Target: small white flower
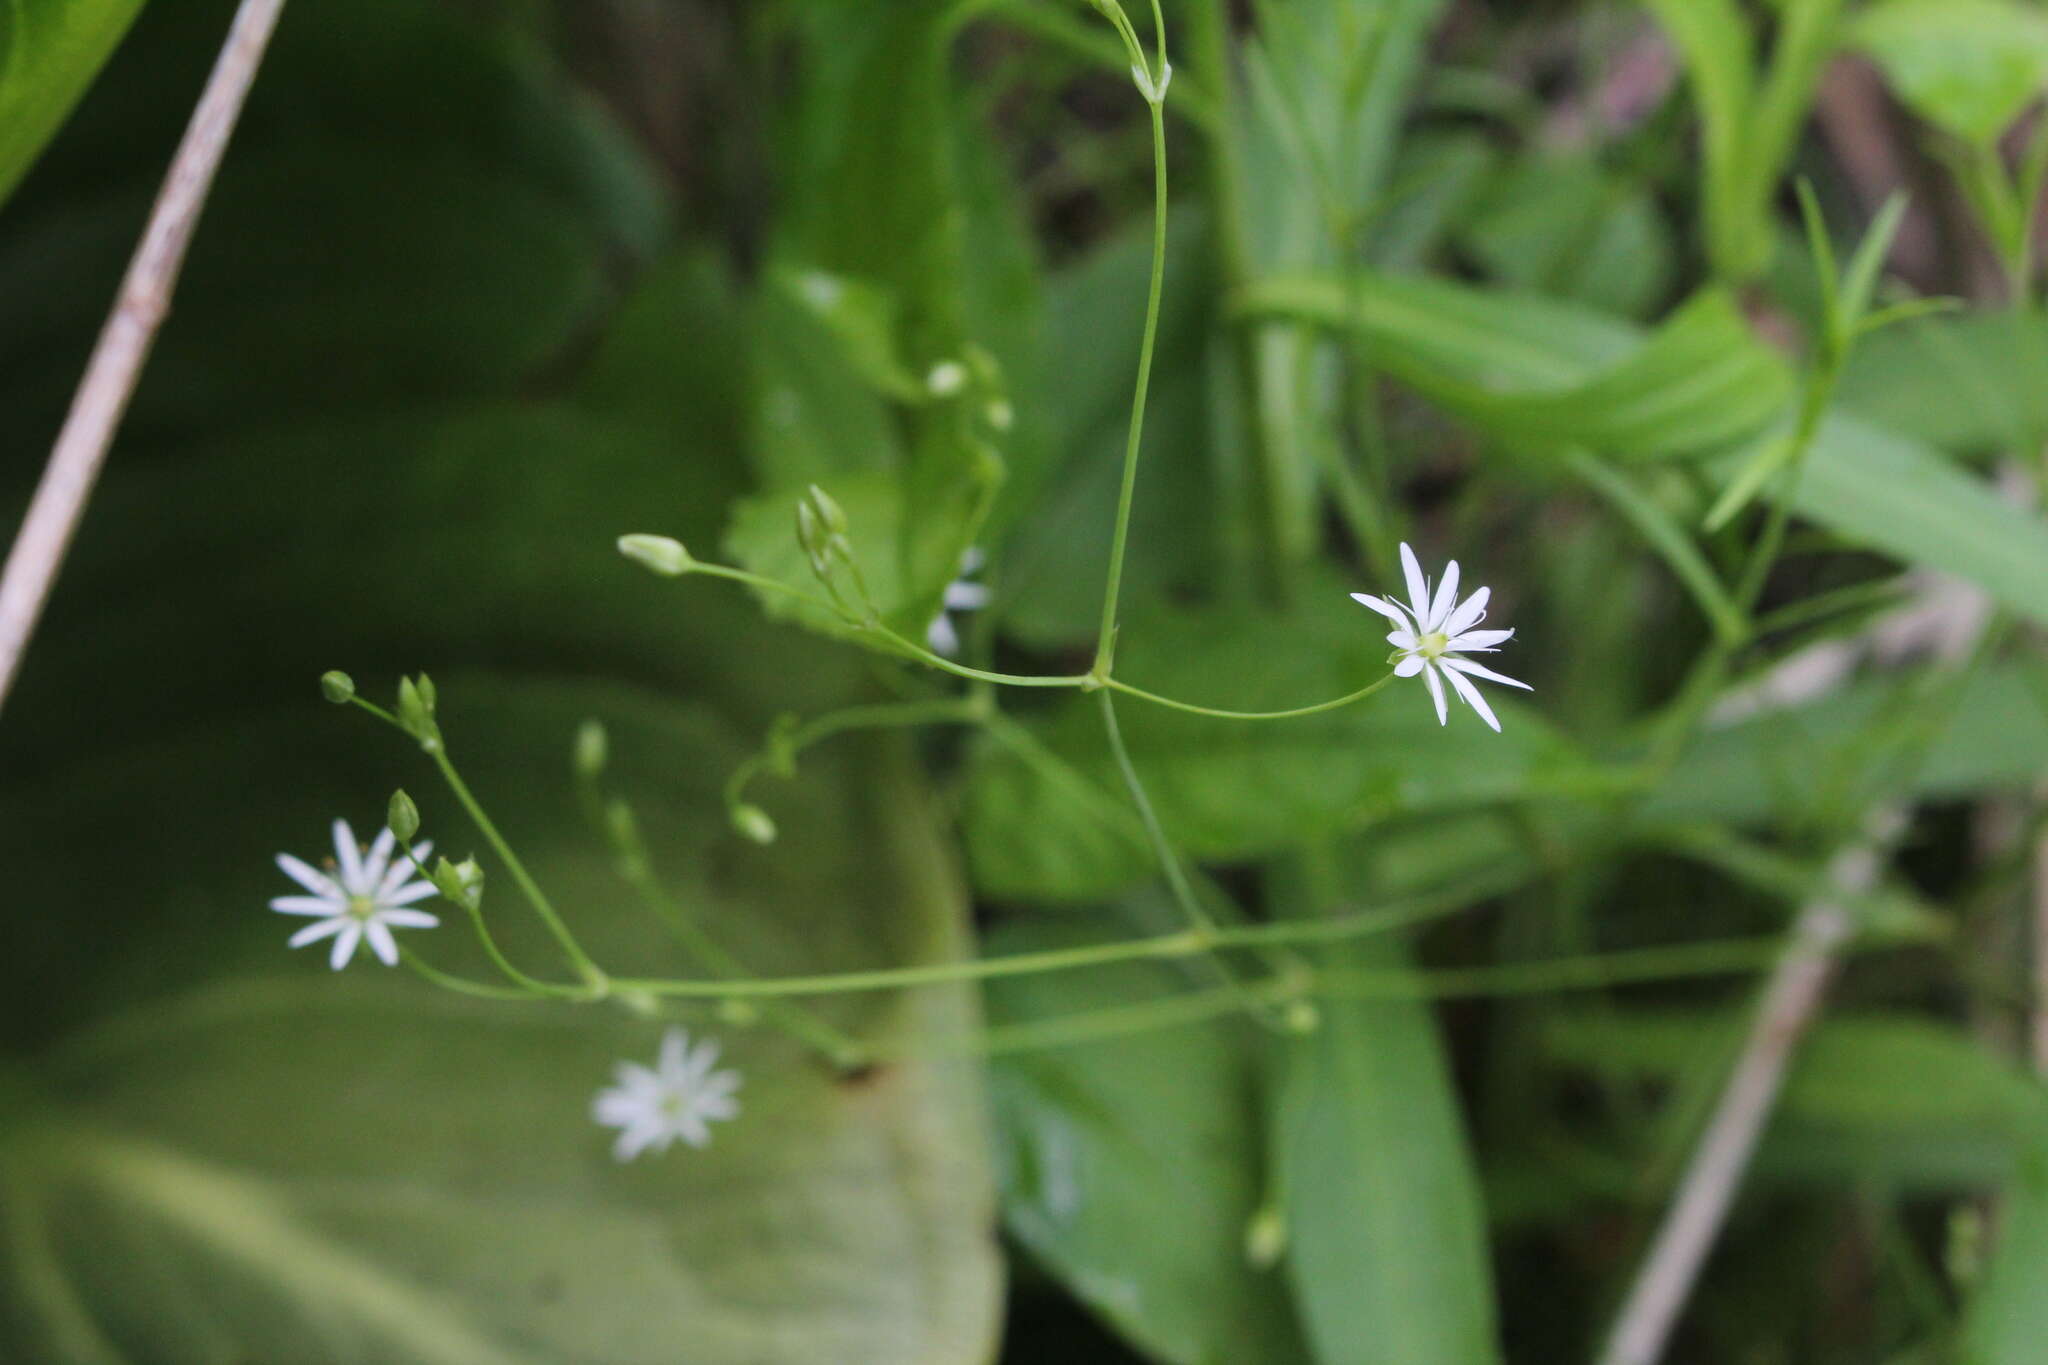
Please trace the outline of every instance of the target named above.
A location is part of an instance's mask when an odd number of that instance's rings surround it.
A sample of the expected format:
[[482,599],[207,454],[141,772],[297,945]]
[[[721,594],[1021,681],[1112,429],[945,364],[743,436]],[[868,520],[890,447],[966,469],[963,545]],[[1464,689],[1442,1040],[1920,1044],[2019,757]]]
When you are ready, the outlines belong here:
[[[405,858],[392,859],[397,840],[387,827],[366,851],[358,845],[349,823],[338,818],[333,825],[335,869],[331,876],[286,853],[277,854],[277,866],[310,894],[281,896],[270,900],[270,909],[285,914],[318,917],[316,921],[292,935],[288,945],[294,949],[333,936],[330,967],[338,971],[350,961],[359,943],[367,941],[375,955],[387,965],[396,965],[399,955],[392,928],[436,928],[439,918],[426,911],[404,908],[438,893],[427,880],[405,880],[413,864]],[[431,843],[422,843],[414,850],[422,861],[431,850]]]
[[1385,637],[1396,649],[1394,673],[1402,678],[1422,674],[1441,724],[1447,723],[1447,702],[1443,684],[1445,679],[1496,733],[1501,729],[1497,717],[1469,678],[1475,677],[1527,690],[1529,685],[1492,671],[1457,655],[1472,652],[1492,652],[1515,633],[1511,630],[1474,630],[1483,619],[1491,590],[1483,586],[1461,603],[1456,600],[1459,578],[1459,564],[1451,560],[1433,593],[1411,548],[1404,542],[1399,548],[1410,600],[1404,604],[1361,593],[1351,593],[1353,599],[1390,619],[1398,628]]
[[944,589],[941,609],[927,628],[927,643],[929,648],[940,655],[951,657],[959,651],[961,642],[950,614],[984,608],[990,600],[990,590],[985,586],[967,580],[983,566],[986,558],[978,548],[970,548],[964,553],[960,562],[960,575]]
[[686,1030],[672,1026],[663,1037],[657,1065],[652,1069],[627,1061],[616,1064],[616,1085],[597,1094],[591,1111],[597,1123],[622,1130],[613,1148],[616,1160],[628,1162],[648,1150],[663,1152],[678,1138],[693,1147],[704,1147],[711,1139],[709,1121],[735,1119],[739,1110],[734,1094],[743,1077],[734,1070],[712,1070],[721,1052],[718,1042],[707,1039],[692,1047]]
[[960,392],[965,387],[969,377],[966,367],[957,360],[944,360],[932,366],[926,378],[926,384],[929,391],[934,397],[950,397]]

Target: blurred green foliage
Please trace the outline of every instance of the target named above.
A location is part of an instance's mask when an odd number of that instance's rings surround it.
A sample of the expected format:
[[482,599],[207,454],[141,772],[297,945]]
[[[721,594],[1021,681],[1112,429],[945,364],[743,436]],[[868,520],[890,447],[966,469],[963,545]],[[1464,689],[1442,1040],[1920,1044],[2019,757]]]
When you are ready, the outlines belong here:
[[[660,877],[717,944],[763,975],[848,971],[1098,944],[1179,925],[1090,697],[1016,689],[964,727],[830,738],[749,788],[781,836],[763,848],[732,829],[723,784],[789,717],[952,695],[828,611],[715,583],[656,581],[613,552],[620,532],[654,532],[793,588],[816,587],[792,519],[812,483],[836,500],[879,621],[918,641],[970,548],[987,550],[993,603],[964,629],[975,665],[1073,675],[1093,648],[1151,256],[1146,116],[1109,29],[1080,1],[292,0],[208,207],[171,317],[0,730],[0,861],[8,874],[0,1108],[0,1356],[41,1361],[537,1361],[963,1365],[994,1359],[1431,1365],[1582,1358],[1595,1348],[1725,1073],[1773,942],[1872,803],[1904,801],[1916,818],[1783,1100],[1669,1360],[2019,1364],[2040,1358],[2048,1111],[2018,1042],[2040,1011],[2029,922],[2048,748],[2048,531],[2038,509],[2045,362],[2030,213],[2042,165],[2043,11],[2019,0],[1520,5],[1463,0],[1182,0],[1165,6],[1172,63],[1166,280],[1115,664],[1129,683],[1207,706],[1277,710],[1347,693],[1385,669],[1384,624],[1344,594],[1391,589],[1401,539],[1489,585],[1525,695],[1439,728],[1418,685],[1302,721],[1250,724],[1119,704],[1131,757],[1208,913],[1257,925],[1435,903],[1398,934],[817,1000],[818,1017],[874,1047],[874,1066],[839,1074],[761,1021],[679,1005],[745,1075],[742,1116],[709,1147],[617,1167],[588,1105],[617,1059],[650,1055],[664,1020],[607,1007],[480,1000],[284,953],[272,853],[316,848],[337,812],[367,828],[403,783],[442,853],[486,852],[411,746],[317,699],[335,666],[381,702],[399,673],[430,669],[453,752],[598,959],[622,977],[691,975],[690,940],[639,904],[570,782],[571,742],[595,715]],[[0,402],[11,436],[0,500],[24,503],[231,5],[104,2],[0,5]],[[1824,289],[1789,207],[1792,172],[1809,176],[1846,258],[1897,179],[1917,194],[1876,301],[1955,293],[1966,306],[1859,338],[1834,386],[1817,360]],[[1301,1033],[1255,1023],[1230,983],[1298,970],[1346,982]],[[512,958],[538,973],[552,948],[494,866],[486,901]],[[1789,448],[1802,401],[1820,404],[1812,447],[1717,517],[1717,502]],[[1824,78],[1833,61],[1868,60],[1899,107],[1854,102]],[[433,961],[487,972],[447,906]]]

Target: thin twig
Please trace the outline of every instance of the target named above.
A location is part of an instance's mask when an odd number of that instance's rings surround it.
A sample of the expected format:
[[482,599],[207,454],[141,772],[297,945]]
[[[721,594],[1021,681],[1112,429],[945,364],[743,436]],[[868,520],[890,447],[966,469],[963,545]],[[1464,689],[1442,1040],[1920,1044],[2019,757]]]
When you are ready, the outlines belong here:
[[1848,903],[1873,888],[1889,848],[1906,822],[1902,808],[1885,804],[1874,811],[1862,836],[1837,854],[1829,869],[1829,882],[1838,894],[1809,903],[1798,912],[1786,951],[1773,970],[1751,1022],[1743,1050],[1600,1359],[1602,1365],[1653,1365],[1661,1358],[1668,1336],[1724,1221],[1735,1192],[1779,1092],[1792,1051],[1813,1020],[1834,969],[1837,953],[1851,935],[1853,924]]
[[32,501],[0,577],[0,707],[4,705],[26,649],[168,306],[185,253],[207,194],[282,7],[283,0],[243,0],[178,149]]

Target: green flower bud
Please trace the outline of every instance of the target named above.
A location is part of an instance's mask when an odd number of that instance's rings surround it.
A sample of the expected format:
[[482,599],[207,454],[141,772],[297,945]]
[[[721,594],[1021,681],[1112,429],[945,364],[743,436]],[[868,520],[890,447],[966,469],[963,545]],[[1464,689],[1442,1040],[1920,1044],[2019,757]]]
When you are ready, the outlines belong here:
[[620,553],[658,574],[673,577],[688,573],[696,562],[681,542],[666,536],[636,533],[621,536],[616,543]]
[[608,763],[608,735],[603,725],[595,719],[587,719],[578,728],[574,749],[574,767],[577,774],[584,779],[593,779],[602,774]]
[[1306,1000],[1295,1000],[1287,1003],[1282,1013],[1281,1022],[1289,1032],[1302,1035],[1313,1033],[1320,1027],[1320,1011],[1313,1002]]
[[431,716],[437,711],[437,691],[428,674],[420,673],[417,680],[418,690],[427,712]]
[[1269,1205],[1259,1209],[1247,1223],[1244,1238],[1244,1252],[1247,1262],[1256,1269],[1267,1269],[1276,1264],[1285,1250],[1287,1241],[1287,1229],[1285,1217],[1280,1210]]
[[813,484],[809,488],[809,497],[826,528],[834,535],[843,537],[848,534],[849,524],[842,508],[819,485]]
[[356,689],[352,678],[344,672],[333,670],[325,673],[321,676],[320,683],[322,694],[327,701],[337,704],[345,704],[354,697]]
[[796,533],[799,544],[804,551],[815,574],[822,579],[829,573],[828,536],[815,509],[808,500],[799,500],[796,509]]
[[758,844],[767,845],[773,843],[777,837],[777,830],[772,820],[763,809],[750,804],[743,804],[733,807],[730,814],[735,829],[745,837]]
[[439,749],[441,742],[440,731],[433,715],[434,695],[430,681],[422,674],[417,683],[412,678],[401,678],[398,696],[397,719],[406,731],[419,741],[422,747],[431,752]]
[[400,788],[392,794],[387,807],[387,826],[402,846],[409,845],[419,830],[420,816],[414,801]]

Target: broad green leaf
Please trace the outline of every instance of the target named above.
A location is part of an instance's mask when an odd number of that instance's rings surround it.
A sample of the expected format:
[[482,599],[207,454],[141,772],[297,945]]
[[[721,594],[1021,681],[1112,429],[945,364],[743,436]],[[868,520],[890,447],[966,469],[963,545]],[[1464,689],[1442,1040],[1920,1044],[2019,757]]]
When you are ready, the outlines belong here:
[[2032,449],[2048,436],[2048,393],[2032,380],[2048,363],[2048,336],[2038,319],[2010,309],[1951,317],[1924,318],[1864,336],[1853,349],[1838,390],[1840,404],[1884,430],[1946,450],[1974,454]]
[[2048,17],[2036,6],[2000,0],[1880,0],[1855,17],[1850,39],[1878,62],[1899,97],[1924,119],[1969,142],[1992,145],[2048,83]]
[[[973,1365],[986,1359],[997,1295],[989,1187],[971,1070],[958,1063],[908,1060],[846,1082],[770,1029],[736,1030],[694,1010],[688,1026],[718,1036],[744,1079],[741,1114],[708,1147],[617,1165],[587,1107],[618,1059],[650,1059],[663,1025],[626,1010],[469,1001],[369,963],[335,976],[316,957],[286,952],[268,849],[316,843],[326,817],[405,776],[443,847],[459,853],[473,838],[403,745],[311,701],[246,719],[230,742],[210,731],[117,754],[67,780],[13,785],[0,799],[18,882],[51,909],[78,902],[64,853],[149,821],[86,895],[128,928],[91,954],[122,1010],[39,1048],[0,1128],[0,1172],[18,1235],[0,1256],[29,1303],[8,1325],[7,1354],[42,1359],[48,1343],[92,1332],[134,1359],[302,1358],[498,1361],[803,1362],[836,1357]],[[599,958],[622,972],[688,970],[661,924],[625,894],[573,813],[558,757],[579,716],[604,716],[660,860],[714,936],[767,972],[929,959],[960,951],[960,904],[935,866],[931,827],[903,752],[870,743],[813,762],[784,810],[787,849],[755,850],[720,832],[717,777],[744,741],[727,719],[637,689],[443,676],[442,713],[470,778]],[[836,1023],[875,1038],[941,1036],[968,1026],[965,997],[945,990],[835,1004]],[[552,956],[495,865],[485,900],[514,957],[541,971]],[[446,906],[443,928],[406,937],[423,955],[480,975],[487,968]],[[191,801],[195,781],[251,801]]]
[[[1757,821],[1810,810],[1823,803],[1854,800],[1869,780],[1870,736],[1895,730],[1910,719],[1901,708],[1912,703],[1896,684],[1879,680],[1854,683],[1819,700],[1706,732],[1693,746],[1669,781],[1647,797],[1645,819]],[[1989,789],[2026,787],[2048,763],[2048,689],[2020,667],[1990,669],[1970,681],[1931,735],[1910,776],[1912,792],[1932,798],[1957,798]]]
[[[1117,700],[1121,730],[1168,833],[1191,856],[1219,861],[1255,858],[1392,816],[1445,811],[1597,787],[1600,780],[1564,741],[1494,689],[1506,734],[1496,735],[1463,709],[1441,728],[1418,680],[1402,680],[1352,708],[1289,721],[1243,722],[1179,714],[1129,697]],[[1134,831],[1092,699],[1062,701],[1036,733],[1045,752],[985,745],[969,788],[964,828],[976,884],[990,895],[1065,898],[1110,894],[1152,874],[1151,862]],[[1385,624],[1327,582],[1291,613],[1164,611],[1128,619],[1118,657],[1118,676],[1150,691],[1206,706],[1275,710],[1339,697],[1386,671]],[[1513,675],[1510,655],[1499,666]]]
[[[1026,397],[1044,431],[1045,460],[1020,467],[1005,487],[996,519],[1008,536],[1000,562],[1001,611],[1006,634],[1033,648],[1057,649],[1092,640],[1098,625],[1149,275],[1151,233],[1148,225],[1115,238],[1052,275],[1048,283],[1041,384]],[[1214,555],[1206,524],[1213,515],[1214,390],[1223,381],[1211,366],[1214,279],[1208,261],[1214,250],[1205,222],[1195,213],[1180,210],[1170,218],[1161,317],[1123,592],[1128,603],[1156,599],[1174,584],[1197,582]]]
[[[1816,1027],[1797,1053],[1759,1161],[1760,1173],[1779,1180],[1889,1183],[1924,1190],[1982,1187],[2003,1181],[2018,1155],[2048,1141],[2048,1091],[1965,1035],[1928,1020],[1904,1015],[1827,1018]],[[1626,1069],[1648,1079],[1665,1080],[1725,1048],[1727,1018],[1682,1010],[1636,1011],[1619,1017],[1553,1013],[1544,1024],[1545,1049],[1566,1064]]]
[[[668,227],[664,197],[640,152],[565,86],[561,73],[418,0],[293,0],[213,189],[166,325],[125,428],[132,438],[175,437],[191,425],[211,428],[496,391],[531,379],[584,336],[610,298],[621,267],[651,254]],[[54,429],[166,169],[168,138],[183,122],[225,29],[231,5],[152,5],[25,195],[9,207],[0,248],[0,405],[31,430]]]
[[120,41],[141,6],[143,0],[12,0],[0,13],[0,205],[6,199]]
[[1492,276],[1510,288],[1575,300],[1627,316],[1638,316],[1667,296],[1674,267],[1672,242],[1647,189],[1606,173],[1583,154],[1525,158],[1514,163],[1485,194],[1459,236]]
[[2040,1290],[2048,1271],[2048,1142],[2038,1142],[2022,1162],[2001,1203],[1995,1229],[1996,1245],[1982,1285],[1970,1300],[1964,1319],[1959,1360],[1965,1365],[2026,1365],[2039,1357],[2043,1341],[2048,1339],[2048,1298]]
[[[994,1060],[990,1077],[1006,1224],[1039,1262],[1152,1358],[1175,1365],[1229,1365],[1252,1360],[1280,1365],[1306,1359],[1280,1270],[1249,1264],[1244,1244],[1266,1168],[1257,1116],[1254,1041],[1239,1020],[1220,1020],[1054,1048],[1008,1053]],[[986,991],[990,1021],[997,1026],[1023,1024],[1138,1003],[1188,989],[1187,973],[1160,964],[1128,964],[1109,969],[993,980]],[[1018,926],[992,934],[987,950],[996,953],[1069,946],[1081,940],[1077,926]]]
[[[1273,1040],[1269,1116],[1288,1235],[1287,1265],[1307,1334],[1319,1361],[1382,1365],[1472,1365],[1498,1359],[1484,1213],[1445,1054],[1427,1002],[1324,1000],[1313,1033]],[[1374,940],[1309,953],[1315,967],[1400,970],[1407,954],[1393,941]]]
[[1249,290],[1243,305],[1250,311],[1300,317],[1359,333],[1389,372],[1507,445],[1545,453],[1579,444],[1630,461],[1712,450],[1754,432],[1778,413],[1791,392],[1784,363],[1752,335],[1730,296],[1714,289],[1696,296],[1644,340],[1602,315],[1524,295],[1493,293],[1434,279],[1368,276],[1349,285],[1335,278],[1302,276],[1267,280]]

